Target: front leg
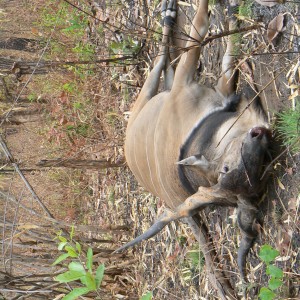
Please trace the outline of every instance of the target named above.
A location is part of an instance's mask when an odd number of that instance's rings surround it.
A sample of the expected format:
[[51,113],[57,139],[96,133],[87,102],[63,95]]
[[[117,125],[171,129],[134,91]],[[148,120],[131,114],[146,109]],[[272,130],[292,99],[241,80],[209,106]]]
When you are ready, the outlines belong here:
[[180,88],[189,84],[193,81],[195,72],[197,68],[199,56],[200,56],[200,44],[203,39],[207,33],[208,29],[208,0],[201,0],[196,14],[193,20],[189,40],[186,44],[185,48],[186,52],[182,55],[179,63],[176,70],[175,75],[173,87],[181,89]]

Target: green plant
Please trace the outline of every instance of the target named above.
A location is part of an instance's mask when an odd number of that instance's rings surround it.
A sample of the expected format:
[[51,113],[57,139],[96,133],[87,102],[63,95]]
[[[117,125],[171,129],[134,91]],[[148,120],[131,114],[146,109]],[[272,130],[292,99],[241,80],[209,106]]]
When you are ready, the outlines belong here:
[[90,127],[89,124],[79,124],[77,125],[67,125],[66,127],[66,131],[67,135],[71,138],[78,136],[87,137],[89,134]]
[[300,105],[297,105],[295,109],[292,109],[286,110],[278,114],[277,130],[278,130],[280,136],[283,140],[285,146],[287,146],[291,148],[292,152],[296,153],[300,151]]
[[29,102],[33,102],[37,101],[37,97],[38,98],[36,94],[34,93],[30,93],[32,94],[29,94],[27,98]]
[[116,112],[111,109],[107,112],[106,116],[107,120],[107,122],[112,126],[116,126],[117,123],[120,117],[117,112]]
[[251,18],[253,14],[252,9],[253,1],[251,0],[245,0],[240,3],[238,11],[239,16],[245,17],[247,18]]
[[62,90],[67,92],[69,93],[72,93],[77,92],[76,85],[76,83],[74,82],[68,82],[64,84],[63,83]]
[[204,264],[204,257],[202,252],[197,245],[197,249],[194,249],[187,252],[187,260],[188,260],[191,267],[195,269],[199,269],[199,267],[202,268]]
[[60,3],[59,3],[58,7],[54,8],[54,7],[50,5],[45,7],[42,12],[41,15],[41,19],[38,25],[41,25],[43,29],[44,28],[50,28],[51,29],[55,27],[60,27],[64,25],[67,17],[68,11],[68,7],[67,3],[63,2],[62,2]]
[[[68,265],[68,271],[60,274],[55,277],[55,280],[61,283],[71,283],[80,284],[79,287],[72,288],[72,291],[65,295],[62,299],[65,300],[70,300],[75,299],[92,291],[96,292],[100,287],[104,274],[104,264],[99,265],[96,270],[94,270],[93,259],[93,252],[90,247],[85,254],[81,245],[73,240],[74,230],[73,227],[70,233],[69,240],[62,235],[62,231],[58,233],[56,239],[59,241],[58,246],[59,251],[63,252],[55,261],[53,265],[61,264],[63,262],[68,259],[72,259],[71,260]],[[85,262],[83,262],[83,258],[85,258]]]
[[83,108],[83,103],[79,102],[74,102],[73,104],[73,108],[76,110],[82,110]]
[[115,191],[114,187],[110,187],[109,189],[108,200],[111,204],[114,204],[115,202]]
[[79,59],[86,60],[90,60],[94,57],[95,51],[95,45],[90,44],[88,43],[84,43],[80,41],[81,42],[76,43],[72,50],[73,52],[78,54]]
[[[84,15],[73,14],[71,20],[68,20],[68,24],[71,25],[67,27],[63,29],[62,28],[62,32],[72,35],[77,32],[78,33],[81,35],[83,35],[82,31],[84,31],[88,22],[86,16]],[[78,11],[75,13],[79,13]]]
[[153,294],[150,290],[150,292],[148,292],[141,297],[140,300],[151,300],[153,296]]
[[231,55],[238,56],[241,54],[241,45],[242,37],[241,33],[236,33],[231,35],[232,44],[234,45],[232,51]]
[[156,29],[155,30],[153,33],[152,37],[154,41],[159,42],[160,42],[160,41],[162,37],[162,28],[161,26]]
[[140,43],[129,36],[125,39],[124,39],[120,42],[113,42],[110,44],[110,48],[113,53],[115,54],[132,55],[136,54],[139,51],[140,47]]
[[268,287],[262,287],[260,290],[259,294],[259,298],[262,300],[271,300],[276,298],[276,290],[282,286],[283,272],[281,269],[272,264],[272,260],[273,262],[278,255],[279,257],[279,251],[273,248],[269,245],[263,245],[260,250],[259,255],[260,259],[266,264],[266,275],[270,276]]
[[181,271],[183,277],[185,281],[190,282],[195,275],[195,273],[199,273],[199,271],[203,268],[205,261],[204,262],[204,257],[202,252],[199,248],[199,244],[195,244],[197,245],[193,246],[191,250],[190,250],[186,253],[185,262],[184,266]]
[[185,236],[178,236],[177,239],[177,241],[181,247],[184,246],[184,245],[187,241],[187,237]]
[[[79,10],[71,6],[65,2],[61,1],[56,5],[46,5],[41,14],[40,20],[37,24],[41,29],[43,31],[52,31],[55,27],[55,33],[52,38],[50,44],[49,58],[52,59],[59,57],[60,60],[72,59],[83,60],[92,60],[95,55],[96,46],[90,42],[86,37],[86,30],[89,25],[89,17]],[[83,67],[73,66],[67,69],[72,69],[76,74],[83,78],[85,78],[88,73]],[[84,9],[84,3],[81,3]]]

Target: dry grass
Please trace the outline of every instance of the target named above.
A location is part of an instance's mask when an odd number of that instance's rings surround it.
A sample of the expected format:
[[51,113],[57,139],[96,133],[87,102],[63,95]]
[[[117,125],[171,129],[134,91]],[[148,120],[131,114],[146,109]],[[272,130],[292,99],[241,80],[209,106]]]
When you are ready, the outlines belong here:
[[[181,223],[172,223],[161,234],[135,247],[125,256],[106,256],[101,253],[101,248],[112,249],[146,231],[164,208],[163,203],[146,192],[138,185],[129,170],[125,167],[97,171],[87,170],[77,171],[58,169],[32,171],[27,177],[42,200],[58,220],[77,225],[107,227],[125,225],[130,229],[127,234],[100,233],[90,227],[77,232],[77,238],[85,239],[99,255],[99,262],[105,262],[108,271],[113,271],[105,280],[104,289],[111,299],[117,299],[117,295],[122,295],[129,300],[150,290],[154,292],[154,299],[218,299],[205,274],[205,265],[192,261],[190,253],[198,250],[198,246],[188,227]],[[26,96],[32,95],[41,103],[44,113],[44,122],[19,125],[8,125],[3,129],[10,149],[23,168],[34,167],[40,159],[52,157],[123,160],[123,143],[128,113],[148,71],[157,50],[155,40],[159,35],[143,28],[144,24],[157,31],[159,27],[158,6],[145,7],[144,1],[134,1],[134,5],[128,8],[129,2],[103,6],[97,12],[97,17],[103,20],[109,19],[108,25],[99,31],[101,23],[89,18],[89,35],[83,37],[96,43],[98,58],[109,57],[112,53],[109,45],[116,39],[115,25],[127,36],[146,41],[137,61],[132,61],[133,65],[121,65],[93,64],[87,66],[90,72],[82,77],[73,71],[55,72],[35,77],[26,90]],[[261,244],[270,244],[280,251],[282,261],[276,262],[285,272],[284,283],[279,295],[281,299],[296,298],[299,293],[299,173],[299,156],[288,153],[285,158],[277,162],[273,169],[262,209],[263,226],[258,242],[250,253],[248,267],[249,279],[258,287],[268,284],[264,269],[257,256]],[[287,3],[270,10],[253,3],[253,16],[245,23],[252,24],[261,14],[264,25],[280,12],[286,12],[286,30],[274,41],[274,45],[268,45],[264,29],[243,34],[243,50],[254,70],[254,80],[262,92],[262,97],[272,124],[275,112],[290,105],[288,98],[292,91],[287,88],[287,73],[290,85],[294,82],[290,72],[299,58],[299,54],[271,54],[296,51],[299,40],[296,16],[299,12],[293,3]],[[240,236],[235,220],[235,210],[213,208],[206,211],[204,219],[212,233],[221,265],[215,267],[226,268],[234,286],[238,284],[236,257]],[[225,43],[218,39],[205,46],[203,50],[200,81],[213,85],[217,79],[216,70],[220,70],[221,59]],[[30,209],[43,213],[15,174],[6,177],[4,189]],[[1,200],[0,211],[5,212],[6,219],[13,222],[38,224],[45,222],[41,216],[35,216],[21,207],[15,219],[17,205],[7,202],[6,207]],[[218,5],[212,8],[210,32],[217,33],[225,27],[223,8]],[[38,17],[45,1],[20,1],[17,7],[19,11],[34,13]],[[73,53],[63,52],[61,56],[52,48],[46,54],[46,58],[53,60],[80,59]],[[15,33],[23,21],[7,6],[7,20],[14,20],[19,25],[12,29]],[[87,123],[88,132],[77,132],[67,126],[77,127]],[[18,52],[13,55],[25,59],[36,59],[37,53],[30,56]],[[41,230],[42,235],[52,236],[59,226],[49,230]],[[39,32],[44,38],[49,36],[34,24],[33,33]],[[14,95],[19,91],[26,78],[15,84]],[[65,35],[61,41],[64,47],[72,47]],[[26,28],[32,28],[29,16],[25,13]],[[64,84],[75,84],[76,88],[66,91]],[[57,31],[53,37],[55,47],[60,38]],[[9,230],[3,237],[12,243]],[[242,81],[250,80],[242,69]],[[93,241],[94,239],[110,241],[105,244]],[[15,264],[17,274],[23,268]],[[2,259],[8,256],[9,246]],[[187,12],[192,16],[192,5]],[[250,294],[247,299],[255,299]],[[51,258],[56,255],[54,249]]]

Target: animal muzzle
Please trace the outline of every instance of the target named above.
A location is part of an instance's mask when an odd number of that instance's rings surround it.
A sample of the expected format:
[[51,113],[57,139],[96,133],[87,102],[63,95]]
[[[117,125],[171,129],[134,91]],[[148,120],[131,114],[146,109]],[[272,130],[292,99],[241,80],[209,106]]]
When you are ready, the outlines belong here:
[[220,177],[219,184],[222,189],[233,192],[234,195],[253,196],[257,196],[262,189],[263,185],[260,179],[262,171],[264,170],[268,157],[271,132],[265,127],[255,127],[251,128],[240,145],[236,143],[235,147],[240,147],[240,156],[233,157],[237,162],[236,166],[227,173]]
[[262,183],[259,178],[269,157],[269,152],[270,142],[272,135],[270,130],[265,127],[253,127],[249,132],[245,140],[242,149],[242,158],[240,167],[241,175],[241,179],[243,174],[247,179],[244,185],[240,186],[244,186],[245,192],[250,194],[254,193],[260,189]]
[[270,140],[272,135],[271,136],[271,131],[265,127],[252,127],[254,128],[250,129],[249,134],[250,139],[261,140],[264,138],[266,138],[268,142]]

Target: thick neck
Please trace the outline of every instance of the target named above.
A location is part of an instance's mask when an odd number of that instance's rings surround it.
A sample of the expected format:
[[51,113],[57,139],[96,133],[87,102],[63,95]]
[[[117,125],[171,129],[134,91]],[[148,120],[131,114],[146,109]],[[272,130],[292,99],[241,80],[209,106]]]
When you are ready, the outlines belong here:
[[[218,133],[220,128],[222,128],[224,123],[236,116],[236,112],[230,112],[223,110],[216,110],[202,120],[192,131],[186,141],[181,148],[179,160],[181,160],[190,156],[200,154],[204,156],[208,161],[216,159],[215,153],[216,143],[216,136]],[[189,193],[197,191],[199,186],[209,186],[216,183],[217,177],[208,177],[196,167],[190,167],[179,165],[178,170],[181,181]]]

